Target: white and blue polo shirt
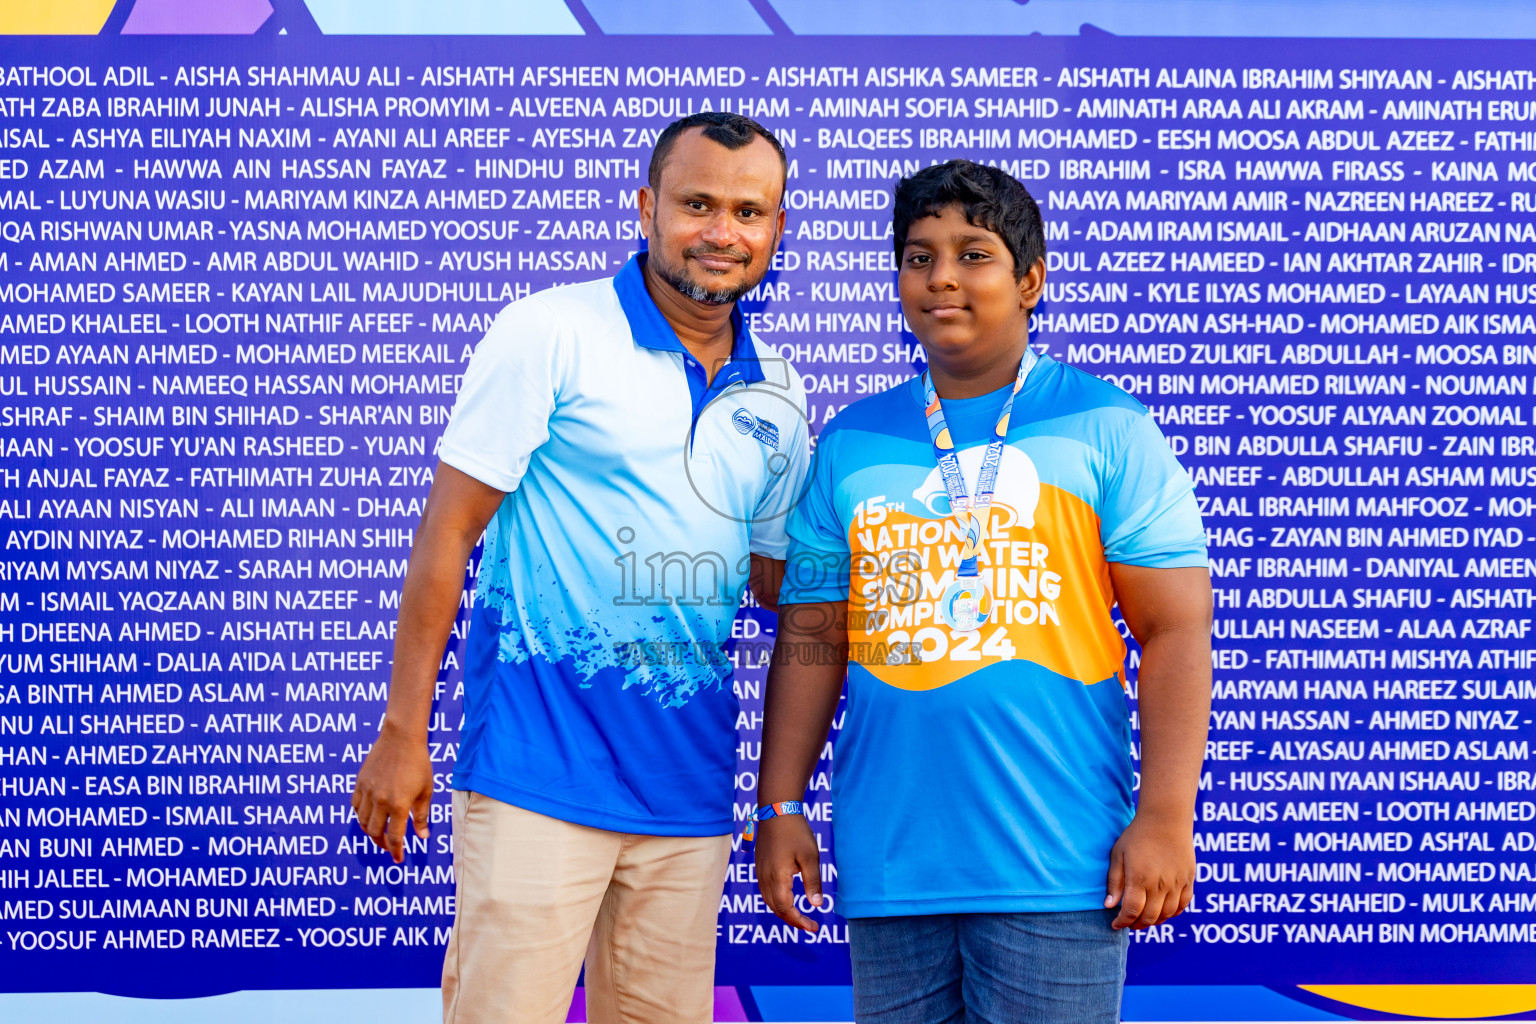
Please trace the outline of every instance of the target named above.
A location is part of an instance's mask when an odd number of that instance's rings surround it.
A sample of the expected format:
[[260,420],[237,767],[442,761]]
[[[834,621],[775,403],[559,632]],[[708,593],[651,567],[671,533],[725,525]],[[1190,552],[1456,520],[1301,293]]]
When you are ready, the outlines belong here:
[[732,831],[737,707],[726,648],[754,553],[782,559],[787,551],[786,518],[802,492],[809,456],[804,394],[798,374],[733,316],[733,357],[709,381],[655,305],[642,279],[642,253],[611,279],[549,289],[503,308],[472,359],[439,452],[441,461],[508,494],[487,529],[466,656],[464,720],[454,785],[559,819],[608,830],[657,835],[717,835]]

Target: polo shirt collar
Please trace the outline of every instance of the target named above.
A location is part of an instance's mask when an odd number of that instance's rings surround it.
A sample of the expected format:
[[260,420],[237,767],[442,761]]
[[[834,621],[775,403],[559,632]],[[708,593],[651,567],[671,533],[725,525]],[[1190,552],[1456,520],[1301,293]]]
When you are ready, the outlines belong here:
[[[646,253],[642,251],[631,256],[614,280],[614,287],[636,343],[649,349],[689,354],[672,327],[659,310],[646,287],[643,272]],[[716,375],[715,382],[723,385],[739,381],[750,384],[767,380],[738,305],[732,307],[730,317],[733,334],[733,348],[730,360]],[[720,387],[711,387],[711,391],[719,391]]]

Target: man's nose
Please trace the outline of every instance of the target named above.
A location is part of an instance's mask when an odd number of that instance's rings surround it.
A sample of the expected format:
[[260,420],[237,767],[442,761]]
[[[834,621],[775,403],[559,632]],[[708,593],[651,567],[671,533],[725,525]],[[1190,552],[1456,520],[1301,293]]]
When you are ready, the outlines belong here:
[[739,227],[732,216],[728,211],[720,210],[708,219],[701,234],[701,238],[713,245],[723,248],[735,247],[740,237]]

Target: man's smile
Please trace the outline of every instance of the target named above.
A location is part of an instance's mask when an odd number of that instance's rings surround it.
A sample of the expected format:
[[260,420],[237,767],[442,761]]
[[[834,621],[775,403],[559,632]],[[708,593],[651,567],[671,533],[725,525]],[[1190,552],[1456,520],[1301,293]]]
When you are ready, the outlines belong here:
[[721,250],[705,251],[690,250],[685,252],[685,256],[696,261],[709,271],[718,272],[729,271],[750,261],[749,257]]

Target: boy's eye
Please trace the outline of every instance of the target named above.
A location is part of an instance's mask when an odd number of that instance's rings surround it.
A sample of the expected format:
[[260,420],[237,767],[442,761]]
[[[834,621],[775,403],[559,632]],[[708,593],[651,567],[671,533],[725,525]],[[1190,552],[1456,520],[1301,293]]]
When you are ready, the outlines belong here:
[[964,253],[960,256],[962,261],[979,261],[988,258],[989,254],[979,251],[972,250]]
[[918,253],[907,256],[907,264],[914,266],[918,266],[926,264],[931,258],[926,254]]

